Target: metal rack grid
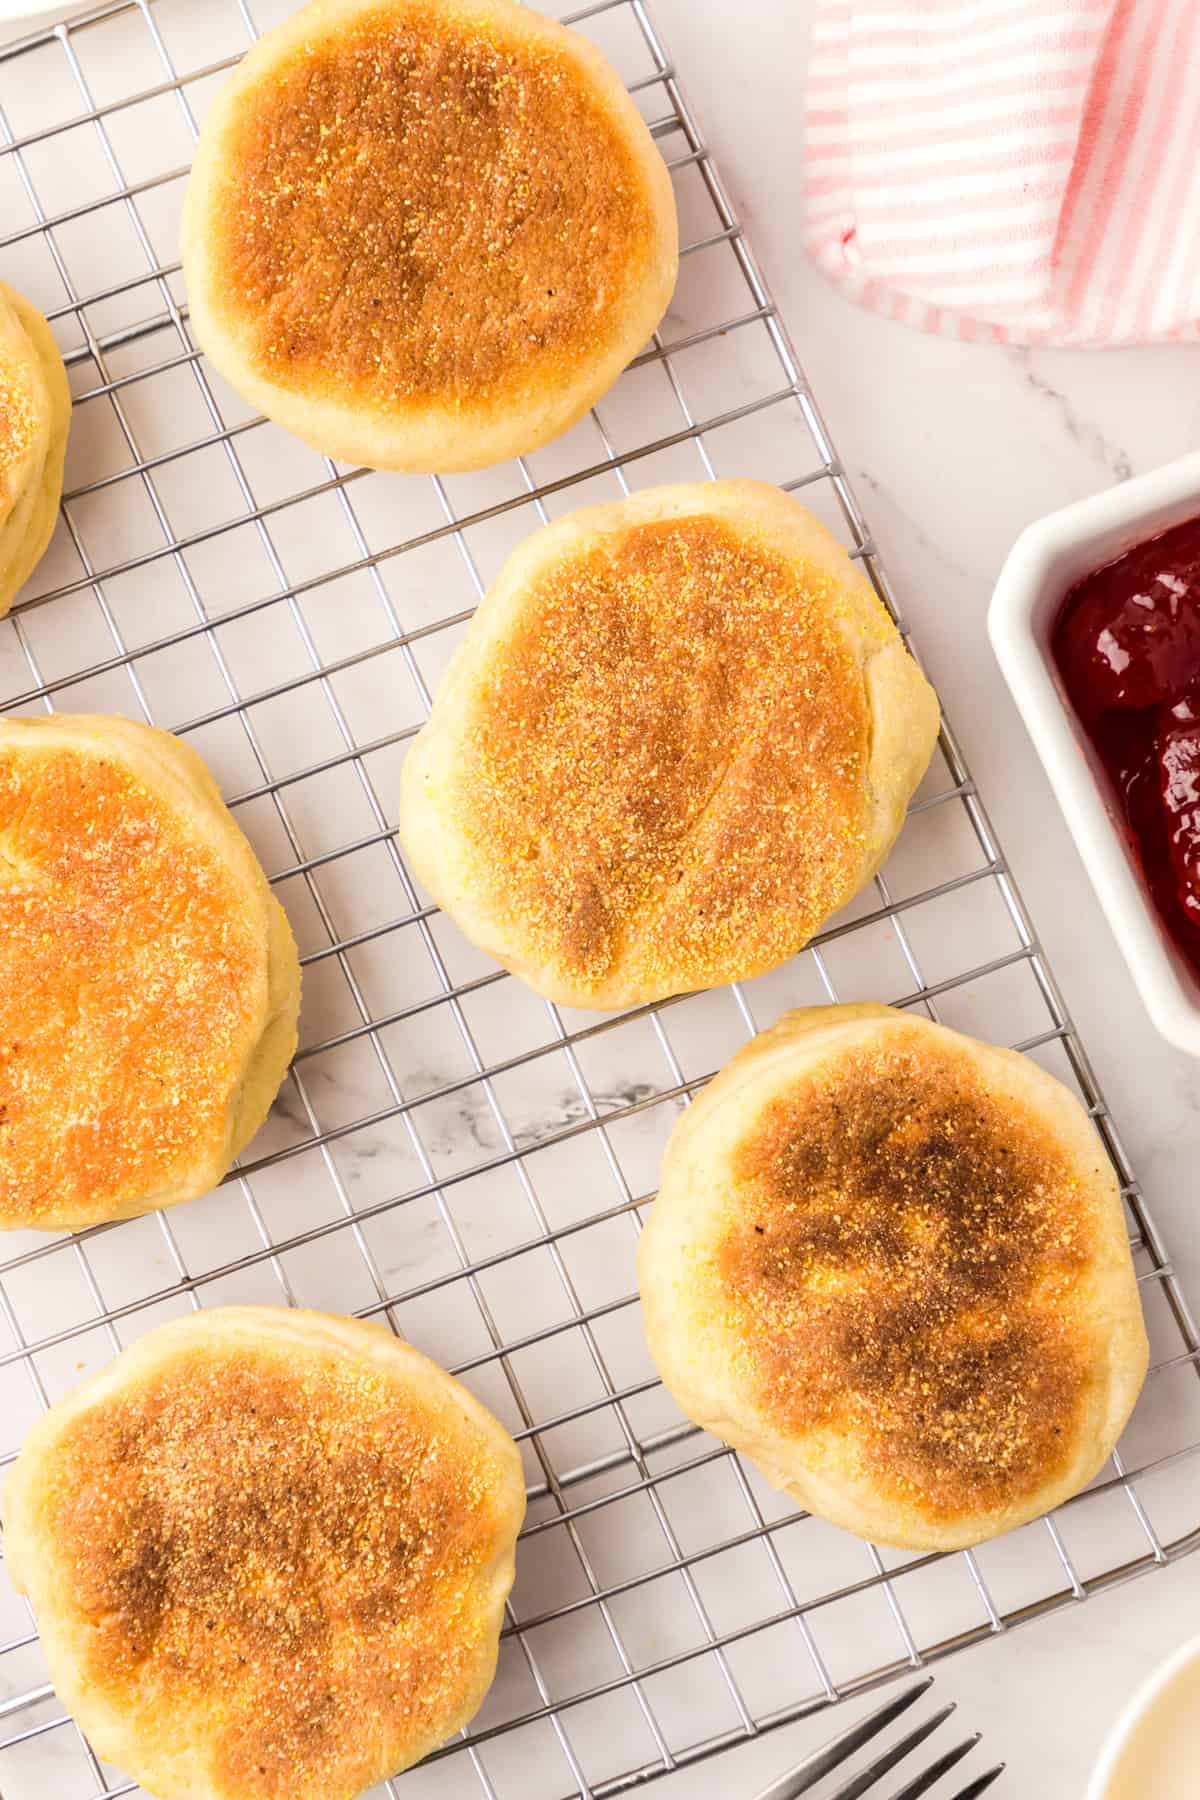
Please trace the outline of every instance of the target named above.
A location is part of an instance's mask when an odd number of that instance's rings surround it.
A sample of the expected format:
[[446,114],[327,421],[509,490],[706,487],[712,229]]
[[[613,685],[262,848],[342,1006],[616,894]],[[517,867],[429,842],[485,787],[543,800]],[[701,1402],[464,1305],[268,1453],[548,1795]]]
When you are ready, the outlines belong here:
[[[302,1049],[269,1123],[217,1193],[171,1213],[57,1239],[12,1237],[0,1256],[0,1420],[6,1465],[35,1412],[153,1323],[186,1308],[238,1299],[311,1304],[383,1318],[458,1372],[512,1427],[525,1455],[531,1504],[494,1689],[469,1733],[378,1794],[607,1797],[1179,1556],[1200,1541],[1186,1460],[1200,1441],[1197,1329],[955,742],[948,732],[885,874],[792,965],[756,982],[613,1016],[575,1014],[541,1002],[469,948],[415,887],[392,836],[398,762],[475,602],[508,547],[547,516],[657,480],[754,473],[794,490],[843,535],[897,614],[865,522],[643,0],[599,0],[568,17],[604,47],[628,81],[673,171],[685,241],[679,294],[660,332],[590,419],[546,451],[477,477],[403,478],[335,467],[247,412],[193,349],[173,244],[196,119],[225,70],[289,0],[116,0],[0,52],[0,271],[50,314],[67,356],[77,403],[62,527],[36,581],[0,631],[0,709],[120,710],[181,732],[208,758],[290,911],[306,968]],[[678,1111],[739,1043],[790,1004],[879,996],[1031,1053],[1079,1089],[1123,1183],[1156,1368],[1118,1455],[1086,1495],[1009,1539],[950,1557],[879,1552],[808,1517],[676,1414],[652,1373],[638,1326],[632,1250],[666,1133]],[[29,1611],[0,1593],[0,1790],[8,1800],[131,1794],[133,1785],[102,1768],[49,1689]]]

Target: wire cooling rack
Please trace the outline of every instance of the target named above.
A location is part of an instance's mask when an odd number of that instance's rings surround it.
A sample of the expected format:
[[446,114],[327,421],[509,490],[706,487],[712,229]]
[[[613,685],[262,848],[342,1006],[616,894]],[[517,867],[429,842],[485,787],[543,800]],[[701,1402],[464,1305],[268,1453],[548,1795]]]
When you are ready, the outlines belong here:
[[[585,423],[528,460],[464,478],[404,478],[335,467],[248,412],[194,351],[176,257],[177,217],[197,122],[226,69],[291,0],[120,0],[0,52],[0,272],[51,315],[72,372],[75,418],[62,526],[32,586],[0,632],[0,710],[118,710],[180,732],[208,759],[288,909],[304,955],[303,1046],[270,1120],[235,1173],[211,1196],[163,1215],[57,1239],[17,1234],[0,1246],[0,1434],[7,1463],[36,1412],[150,1326],[191,1307],[238,1300],[309,1304],[386,1320],[468,1381],[522,1443],[531,1500],[495,1686],[469,1734],[378,1794],[602,1799],[1183,1554],[1200,1539],[1189,1453],[1200,1439],[1197,1330],[954,740],[948,733],[884,875],[796,961],[765,979],[612,1017],[546,1005],[467,946],[411,880],[393,836],[399,762],[478,598],[510,546],[546,517],[659,480],[754,474],[795,490],[847,540],[896,612],[859,509],[643,0],[604,0],[570,16],[626,76],[673,171],[685,244],[679,291],[659,335]],[[677,1414],[654,1377],[639,1328],[632,1251],[665,1138],[681,1107],[738,1045],[787,1006],[835,998],[885,998],[1034,1055],[1079,1090],[1105,1138],[1126,1197],[1156,1371],[1113,1463],[1085,1496],[1011,1537],[949,1558],[880,1552],[805,1516]],[[100,1764],[52,1694],[28,1609],[0,1583],[0,1791],[6,1800],[78,1800],[135,1790]]]

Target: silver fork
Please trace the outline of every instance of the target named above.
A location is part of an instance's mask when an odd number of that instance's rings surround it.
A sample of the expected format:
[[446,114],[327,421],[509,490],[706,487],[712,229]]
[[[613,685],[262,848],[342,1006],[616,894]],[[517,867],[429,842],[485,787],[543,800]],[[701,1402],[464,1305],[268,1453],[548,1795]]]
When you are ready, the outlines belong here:
[[[887,1702],[812,1754],[757,1796],[757,1800],[797,1800],[850,1761],[857,1751],[896,1720],[931,1687],[933,1677],[928,1677]],[[857,1774],[828,1794],[827,1800],[859,1800],[950,1717],[956,1706],[950,1702],[883,1752]],[[889,1800],[920,1800],[981,1741],[978,1732],[946,1752],[891,1796]],[[977,1800],[1000,1776],[1005,1766],[1000,1763],[978,1776],[944,1800]]]

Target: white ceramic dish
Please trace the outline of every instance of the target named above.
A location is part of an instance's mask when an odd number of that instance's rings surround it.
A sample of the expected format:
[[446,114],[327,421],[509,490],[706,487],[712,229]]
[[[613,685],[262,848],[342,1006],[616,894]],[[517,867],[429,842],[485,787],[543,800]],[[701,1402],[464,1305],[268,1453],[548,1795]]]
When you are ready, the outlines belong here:
[[40,26],[75,15],[95,6],[98,0],[61,0],[49,5],[37,4],[35,0],[0,0],[0,40],[11,41]]
[[1149,1677],[1124,1708],[1106,1741],[1087,1788],[1085,1800],[1190,1800],[1200,1789],[1200,1637],[1187,1642]]
[[989,631],[995,653],[1043,764],[1112,929],[1153,1022],[1166,1039],[1192,1054],[1200,1055],[1200,984],[1162,931],[1122,831],[1115,801],[1058,681],[1049,650],[1050,633],[1060,601],[1073,581],[1139,542],[1200,513],[1200,453],[1196,453],[1047,516],[1026,529],[1014,545],[997,582],[989,613]]

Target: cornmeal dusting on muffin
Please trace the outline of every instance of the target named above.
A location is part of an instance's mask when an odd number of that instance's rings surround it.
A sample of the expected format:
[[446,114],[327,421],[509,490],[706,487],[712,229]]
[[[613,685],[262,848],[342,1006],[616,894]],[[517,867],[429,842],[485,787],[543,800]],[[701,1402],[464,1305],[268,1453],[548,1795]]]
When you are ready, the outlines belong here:
[[794,952],[858,887],[866,843],[868,707],[859,660],[840,621],[838,583],[814,565],[801,569],[718,518],[696,516],[640,525],[580,550],[533,582],[517,627],[493,657],[456,770],[459,818],[492,885],[491,902],[530,956],[575,980],[601,981],[619,954],[632,981],[653,983],[663,974],[682,987],[721,979],[729,961],[763,967]]
[[494,1493],[499,1476],[482,1439],[455,1408],[419,1398],[383,1370],[289,1346],[276,1351],[235,1347],[178,1353],[145,1383],[102,1399],[71,1423],[43,1476],[48,1540],[56,1546],[76,1615],[91,1626],[85,1675],[117,1706],[160,1713],[184,1741],[206,1743],[221,1790],[253,1800],[286,1800],[298,1793],[355,1791],[403,1744],[451,1728],[459,1710],[477,1700],[481,1659],[489,1659],[494,1610],[480,1603],[496,1547]]
[[712,1257],[712,1277],[729,1302],[725,1324],[739,1343],[738,1366],[759,1407],[789,1435],[844,1433],[881,1489],[933,1519],[1019,1502],[1061,1471],[1088,1388],[1089,1357],[1080,1281],[1091,1259],[1092,1223],[1082,1199],[1082,1171],[1048,1128],[965,1072],[956,1057],[914,1030],[821,1066],[796,1092],[769,1104],[732,1158],[738,1215]]
[[36,1226],[40,1211],[70,1201],[84,1209],[96,1197],[111,1203],[154,1193],[224,1132],[224,1118],[260,1029],[264,985],[262,923],[249,913],[235,876],[200,833],[120,762],[59,747],[0,751],[0,1221]]
[[[30,381],[23,373],[0,364],[0,483],[9,472],[18,468],[27,456],[40,426],[39,412]],[[7,509],[3,490],[0,486],[0,518]]]
[[316,34],[244,101],[228,135],[229,170],[206,228],[215,234],[216,298],[270,380],[307,392],[349,389],[381,409],[431,401],[521,400],[530,383],[569,377],[609,340],[656,256],[659,224],[638,157],[564,44],[533,41],[496,21],[482,28],[437,5],[371,13],[333,36]]

